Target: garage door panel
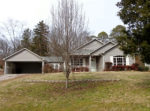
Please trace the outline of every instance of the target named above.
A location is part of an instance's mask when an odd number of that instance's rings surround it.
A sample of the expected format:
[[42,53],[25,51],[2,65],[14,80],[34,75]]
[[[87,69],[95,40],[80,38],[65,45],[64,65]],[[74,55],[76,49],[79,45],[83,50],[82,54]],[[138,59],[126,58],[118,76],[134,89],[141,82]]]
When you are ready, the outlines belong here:
[[31,63],[15,63],[16,65],[16,73],[20,74],[23,73],[41,73],[42,71],[41,67],[42,69],[42,63],[35,63],[29,62]]

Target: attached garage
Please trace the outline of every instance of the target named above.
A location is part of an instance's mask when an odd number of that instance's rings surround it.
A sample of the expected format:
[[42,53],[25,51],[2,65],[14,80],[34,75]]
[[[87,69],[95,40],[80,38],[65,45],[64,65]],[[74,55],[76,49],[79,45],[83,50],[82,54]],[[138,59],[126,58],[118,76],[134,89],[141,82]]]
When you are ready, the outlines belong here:
[[37,73],[44,73],[42,72],[42,68],[44,65],[44,59],[36,54],[25,48],[21,50],[5,58],[4,57],[5,63],[5,68],[4,73],[7,74],[22,74]]

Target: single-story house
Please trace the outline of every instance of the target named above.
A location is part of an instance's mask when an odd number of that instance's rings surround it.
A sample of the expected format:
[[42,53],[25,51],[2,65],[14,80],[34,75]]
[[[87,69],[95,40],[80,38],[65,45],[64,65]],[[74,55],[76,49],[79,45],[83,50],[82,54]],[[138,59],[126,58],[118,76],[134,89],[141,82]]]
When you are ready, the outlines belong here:
[[[77,65],[88,67],[89,67],[89,70],[93,72],[96,71],[103,71],[105,67],[105,62],[112,62],[114,67],[114,65],[131,65],[134,63],[135,63],[135,59],[129,56],[124,57],[123,51],[120,50],[118,44],[112,43],[114,42],[109,42],[105,44],[104,44],[98,40],[96,39],[95,39],[91,40],[91,41],[76,49],[73,54],[74,56],[78,56],[81,55],[82,57],[82,58]],[[71,64],[73,64],[72,62]]]
[[[135,59],[129,56],[126,56],[126,58],[121,50],[120,50],[118,45],[111,42],[104,44],[98,40],[96,39],[94,39],[80,47],[75,50],[74,51],[71,56],[71,65],[74,67],[88,67],[90,71],[94,72],[95,71],[103,71],[105,67],[105,62],[112,62],[114,66],[115,65],[133,65],[131,64],[135,63]],[[5,65],[4,74],[23,73],[45,73],[43,72],[42,71],[42,67],[43,67],[45,63],[51,63],[54,67],[56,69],[60,67],[60,62],[63,63],[63,62],[60,57],[44,57],[40,56],[25,48],[23,48],[23,49],[3,59],[5,61]],[[75,62],[78,56],[79,57],[81,58],[79,60]]]

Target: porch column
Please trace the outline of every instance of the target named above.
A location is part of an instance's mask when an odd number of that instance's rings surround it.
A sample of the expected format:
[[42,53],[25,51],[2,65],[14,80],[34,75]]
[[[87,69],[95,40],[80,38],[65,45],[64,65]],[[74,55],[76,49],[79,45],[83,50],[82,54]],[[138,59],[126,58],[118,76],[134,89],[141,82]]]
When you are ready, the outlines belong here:
[[44,61],[42,61],[42,73],[44,73],[44,69],[43,71],[44,65]]
[[91,73],[91,54],[89,57],[89,70]]
[[103,54],[103,71],[105,69],[105,65],[104,56]]
[[4,72],[4,74],[7,74],[7,62],[5,60]]

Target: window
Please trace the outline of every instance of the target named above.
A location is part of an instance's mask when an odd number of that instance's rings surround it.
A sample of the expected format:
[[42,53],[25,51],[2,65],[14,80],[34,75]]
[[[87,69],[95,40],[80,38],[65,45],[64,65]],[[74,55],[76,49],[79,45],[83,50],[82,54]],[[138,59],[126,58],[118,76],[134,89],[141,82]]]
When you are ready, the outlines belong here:
[[83,64],[83,59],[71,59],[71,65],[74,66],[82,66]]
[[113,56],[113,64],[114,66],[119,65],[126,65],[126,60],[125,56]]

